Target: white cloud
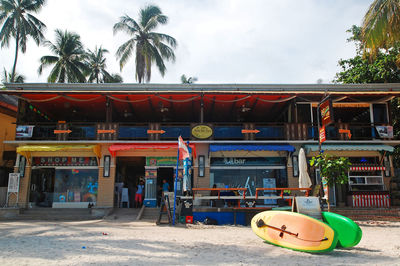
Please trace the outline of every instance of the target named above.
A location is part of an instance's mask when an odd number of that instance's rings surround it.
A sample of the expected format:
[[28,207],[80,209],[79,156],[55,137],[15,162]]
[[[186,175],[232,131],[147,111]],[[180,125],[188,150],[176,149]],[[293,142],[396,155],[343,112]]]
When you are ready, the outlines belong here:
[[[157,31],[171,35],[178,40],[175,64],[167,63],[167,72],[164,78],[153,68],[151,83],[179,83],[181,74],[199,77],[199,83],[315,83],[320,77],[325,82],[330,82],[338,70],[337,61],[341,58],[353,57],[355,53],[354,45],[345,42],[349,35],[345,32],[354,24],[360,25],[362,18],[370,3],[360,0],[342,0],[334,1],[312,0],[196,0],[192,1],[182,0],[154,1],[170,19],[167,25],[158,27]],[[119,72],[119,65],[115,57],[115,51],[128,37],[123,32],[113,36],[112,27],[124,13],[137,19],[139,9],[150,3],[146,1],[100,0],[49,0],[37,16],[48,26],[46,37],[53,42],[55,28],[66,29],[80,34],[83,42],[87,48],[94,49],[95,45],[101,45],[111,52],[107,55],[109,72]],[[27,82],[45,82],[48,71],[41,76],[37,74],[40,57],[50,53],[46,47],[37,47],[30,41],[26,54],[20,54],[17,68],[19,72],[27,77]],[[11,69],[14,57],[13,45],[8,49],[0,49],[0,67]],[[125,83],[134,82],[134,57],[121,72]]]

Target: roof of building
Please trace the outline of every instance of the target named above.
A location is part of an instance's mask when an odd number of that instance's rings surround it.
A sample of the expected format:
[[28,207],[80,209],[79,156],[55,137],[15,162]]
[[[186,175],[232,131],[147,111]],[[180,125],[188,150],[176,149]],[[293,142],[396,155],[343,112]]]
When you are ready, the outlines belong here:
[[312,94],[341,94],[350,92],[353,94],[400,94],[400,83],[355,84],[150,84],[105,83],[107,84],[79,83],[29,83],[17,84],[5,84],[6,89],[0,92],[7,93],[13,92],[16,93],[25,93],[29,92],[34,93],[64,92],[85,93],[92,92],[131,93],[156,92],[171,93],[175,92],[182,93],[210,92],[211,93],[241,93],[278,93],[285,94],[289,93]]

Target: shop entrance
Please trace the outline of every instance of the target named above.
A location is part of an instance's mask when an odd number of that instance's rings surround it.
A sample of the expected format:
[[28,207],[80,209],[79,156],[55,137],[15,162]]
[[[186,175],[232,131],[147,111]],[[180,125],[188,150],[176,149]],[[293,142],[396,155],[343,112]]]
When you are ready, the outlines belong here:
[[32,169],[31,180],[29,198],[29,202],[36,206],[43,207],[52,207],[53,202],[55,174],[55,168],[40,168],[38,169]]
[[116,197],[114,201],[116,207],[134,207],[134,200],[137,187],[139,181],[145,177],[145,171],[146,157],[117,157],[116,168],[115,193]]
[[158,188],[162,188],[163,186],[163,180],[165,179],[169,185],[169,190],[170,192],[174,191],[174,168],[170,167],[159,167],[157,170],[157,186]]

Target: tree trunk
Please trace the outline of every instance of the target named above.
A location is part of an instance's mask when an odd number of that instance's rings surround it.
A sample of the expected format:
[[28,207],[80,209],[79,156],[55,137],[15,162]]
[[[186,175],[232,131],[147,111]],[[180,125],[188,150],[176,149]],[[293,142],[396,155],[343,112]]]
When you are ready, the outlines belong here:
[[11,80],[8,82],[13,83],[14,83],[15,75],[16,66],[18,57],[19,43],[19,30],[17,30],[16,39],[16,40],[15,57],[13,66],[11,76]]

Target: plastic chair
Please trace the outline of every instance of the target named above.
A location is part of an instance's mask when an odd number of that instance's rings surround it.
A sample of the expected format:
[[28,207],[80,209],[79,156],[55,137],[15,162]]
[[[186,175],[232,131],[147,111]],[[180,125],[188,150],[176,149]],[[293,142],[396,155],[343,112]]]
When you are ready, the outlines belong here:
[[127,204],[128,209],[130,207],[129,204],[129,197],[128,188],[123,188],[122,191],[121,201],[120,204],[120,208],[123,207],[123,203],[126,202]]

